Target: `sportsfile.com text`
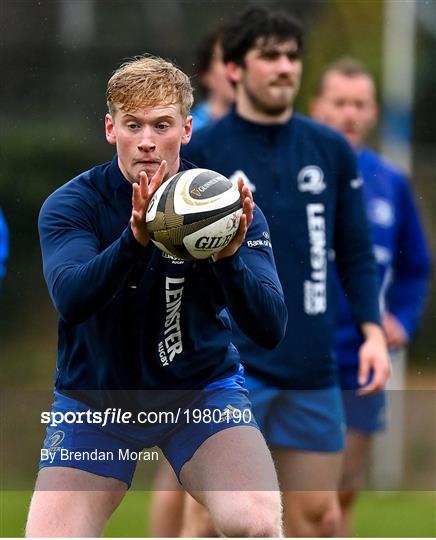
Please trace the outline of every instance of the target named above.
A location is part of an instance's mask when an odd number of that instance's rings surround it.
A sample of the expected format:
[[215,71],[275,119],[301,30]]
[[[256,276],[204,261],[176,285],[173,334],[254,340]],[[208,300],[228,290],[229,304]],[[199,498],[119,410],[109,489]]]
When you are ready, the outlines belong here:
[[249,424],[252,420],[252,414],[251,409],[240,409],[229,406],[221,410],[219,409],[185,409],[179,408],[173,411],[142,411],[134,413],[117,408],[108,408],[103,411],[85,410],[87,411],[69,411],[63,412],[43,411],[41,414],[41,423],[53,427],[57,427],[63,423],[70,424],[98,424],[103,427],[110,424],[176,424],[180,421],[187,423],[228,423],[232,422],[236,423]]

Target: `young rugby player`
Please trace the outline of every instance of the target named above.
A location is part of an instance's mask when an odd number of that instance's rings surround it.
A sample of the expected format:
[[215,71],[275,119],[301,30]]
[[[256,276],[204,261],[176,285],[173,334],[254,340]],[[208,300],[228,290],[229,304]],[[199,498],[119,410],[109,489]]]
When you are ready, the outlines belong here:
[[[62,186],[47,199],[40,212],[39,226],[44,272],[51,298],[59,314],[58,337],[59,343],[53,412],[74,413],[99,410],[126,401],[131,411],[165,409],[182,411],[178,422],[146,425],[82,423],[65,423],[48,427],[44,448],[54,459],[42,459],[25,531],[28,536],[99,536],[131,482],[137,461],[120,457],[147,447],[160,446],[183,486],[209,510],[219,532],[227,536],[280,536],[280,497],[271,456],[254,420],[241,425],[233,411],[250,409],[236,349],[231,343],[231,328],[225,307],[261,347],[275,347],[284,335],[287,313],[270,246],[240,247],[245,236],[253,245],[270,233],[261,211],[253,203],[250,191],[239,182],[244,211],[236,238],[211,261],[180,261],[161,252],[149,240],[144,219],[150,199],[160,184],[178,171],[193,167],[179,158],[180,146],[190,140],[192,91],[188,77],[170,62],[146,55],[123,64],[110,78],[107,88],[108,113],[105,118],[107,141],[116,146],[117,153],[111,162],[91,168]],[[223,421],[190,422],[184,411],[215,409],[223,413]],[[109,460],[89,458],[93,449],[114,457]]]

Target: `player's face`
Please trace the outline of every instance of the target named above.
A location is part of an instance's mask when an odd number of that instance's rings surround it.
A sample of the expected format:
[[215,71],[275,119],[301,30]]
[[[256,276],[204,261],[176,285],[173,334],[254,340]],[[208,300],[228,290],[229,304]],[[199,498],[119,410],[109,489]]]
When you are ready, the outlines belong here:
[[231,62],[228,66],[230,77],[237,85],[240,98],[247,100],[252,108],[260,113],[274,117],[282,115],[288,111],[292,111],[292,106],[299,89],[302,70],[302,63],[298,46],[295,40],[279,42],[272,38],[266,39],[262,38],[257,41],[257,45],[246,54],[243,68]]
[[162,160],[166,160],[168,168],[168,176],[175,174],[179,168],[180,157],[179,159],[180,146],[189,142],[192,130],[192,119],[190,115],[186,121],[181,113],[179,104],[166,105],[146,108],[131,112],[126,112],[116,106],[114,115],[107,114],[105,118],[106,137],[109,143],[116,145],[119,166],[125,178],[131,182],[139,181],[139,173],[144,170],[150,178],[155,174]]
[[315,119],[341,131],[353,147],[358,147],[362,144],[370,129],[374,126],[377,116],[377,107],[375,101],[375,93],[373,81],[367,75],[346,76],[336,72],[332,72],[326,75],[321,95],[314,100],[311,107],[312,115]]

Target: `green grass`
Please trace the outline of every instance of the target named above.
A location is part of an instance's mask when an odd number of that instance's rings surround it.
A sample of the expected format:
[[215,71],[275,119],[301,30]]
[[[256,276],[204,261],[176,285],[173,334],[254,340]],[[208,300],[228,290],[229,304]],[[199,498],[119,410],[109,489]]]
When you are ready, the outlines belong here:
[[19,537],[23,536],[26,517],[31,495],[31,493],[26,491],[0,491],[0,537]]
[[361,537],[436,537],[436,492],[365,492],[361,493],[356,510],[355,519],[355,535]]
[[[355,523],[355,535],[361,537],[436,537],[436,492],[366,492],[361,494],[357,508]],[[136,491],[132,491],[127,494],[123,503],[115,513],[107,527],[105,537],[139,537],[148,534],[148,529],[146,525],[150,493]],[[29,492],[2,491],[0,495],[0,537],[17,537],[22,536],[30,496]]]

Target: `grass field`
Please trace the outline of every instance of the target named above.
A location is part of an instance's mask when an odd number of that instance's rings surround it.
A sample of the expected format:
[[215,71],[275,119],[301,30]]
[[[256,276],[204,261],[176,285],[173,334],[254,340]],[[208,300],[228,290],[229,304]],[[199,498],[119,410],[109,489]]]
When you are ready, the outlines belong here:
[[[361,494],[356,513],[355,535],[361,537],[436,537],[436,492],[366,492]],[[140,537],[148,534],[147,521],[147,510],[151,494],[132,490],[127,495],[123,503],[113,516],[106,530],[105,537]],[[0,537],[22,537],[27,508],[30,498],[30,492],[2,491],[0,495]]]

